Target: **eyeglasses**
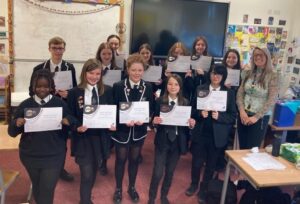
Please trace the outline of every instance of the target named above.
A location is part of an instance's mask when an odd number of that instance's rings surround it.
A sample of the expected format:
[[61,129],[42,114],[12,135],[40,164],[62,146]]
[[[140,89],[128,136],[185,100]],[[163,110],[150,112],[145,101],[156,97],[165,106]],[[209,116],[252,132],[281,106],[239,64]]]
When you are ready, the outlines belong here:
[[266,56],[263,54],[254,54],[254,58],[255,58],[259,57],[262,58]]
[[64,50],[66,48],[62,47],[50,47],[50,49],[56,51],[60,51],[60,52]]

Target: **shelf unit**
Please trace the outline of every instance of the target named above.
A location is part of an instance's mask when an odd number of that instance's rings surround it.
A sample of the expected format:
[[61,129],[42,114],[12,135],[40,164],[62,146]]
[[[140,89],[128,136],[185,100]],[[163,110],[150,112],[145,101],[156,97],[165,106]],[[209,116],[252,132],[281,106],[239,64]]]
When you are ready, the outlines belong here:
[[0,75],[0,121],[5,121],[3,122],[7,123],[9,119],[10,101],[10,76],[8,75]]

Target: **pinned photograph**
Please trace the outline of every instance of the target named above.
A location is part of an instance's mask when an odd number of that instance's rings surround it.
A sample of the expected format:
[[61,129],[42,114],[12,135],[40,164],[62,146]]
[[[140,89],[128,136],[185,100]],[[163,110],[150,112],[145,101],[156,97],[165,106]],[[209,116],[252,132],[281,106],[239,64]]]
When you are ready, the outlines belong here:
[[5,54],[5,44],[4,43],[0,43],[0,54]]
[[270,16],[268,19],[268,25],[273,25],[274,19],[274,17]]
[[296,67],[293,68],[293,73],[295,74],[299,74],[300,68]]
[[5,27],[5,17],[1,16],[0,17],[0,27]]
[[284,26],[286,25],[286,20],[279,20],[279,25]]
[[261,24],[261,19],[257,18],[254,18],[254,24]]
[[295,62],[296,64],[300,65],[300,59],[296,59]]
[[282,39],[287,39],[287,31],[283,31],[282,34]]
[[243,15],[243,23],[248,23],[248,14],[244,14],[246,15]]
[[281,41],[280,49],[285,49],[286,45],[286,41]]

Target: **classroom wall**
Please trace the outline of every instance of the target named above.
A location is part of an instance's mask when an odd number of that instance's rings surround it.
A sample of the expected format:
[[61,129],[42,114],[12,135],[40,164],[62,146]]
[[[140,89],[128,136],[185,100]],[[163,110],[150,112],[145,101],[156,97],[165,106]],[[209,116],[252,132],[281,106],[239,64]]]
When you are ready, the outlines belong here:
[[[242,21],[244,13],[249,15],[248,25],[253,25],[254,18],[262,18],[262,26],[267,25],[267,21],[269,16],[274,16],[274,24],[278,24],[278,20],[286,20],[286,25],[285,27],[288,32],[288,42],[295,37],[300,35],[300,27],[298,26],[300,22],[300,14],[299,16],[297,8],[300,8],[300,1],[294,0],[284,0],[286,1],[278,0],[242,0],[231,0],[230,3],[229,24],[239,24],[243,25]],[[125,16],[125,22],[127,29],[125,33],[124,44],[124,52],[128,53],[129,47],[130,34],[130,30],[131,12],[132,0],[124,0]],[[30,72],[26,72],[26,76],[21,74],[15,82],[16,87],[15,91],[20,91],[27,90],[28,78],[27,75],[30,75]],[[7,20],[7,0],[0,0],[0,14],[1,16],[5,15]],[[112,31],[100,31],[102,36],[106,36],[112,33]],[[80,64],[75,64],[77,68],[77,74],[79,76],[82,64],[78,63]],[[8,45],[7,43],[6,49],[8,49]],[[112,10],[107,12],[114,12]],[[26,78],[27,80],[21,80]],[[8,50],[5,52],[8,53]]]

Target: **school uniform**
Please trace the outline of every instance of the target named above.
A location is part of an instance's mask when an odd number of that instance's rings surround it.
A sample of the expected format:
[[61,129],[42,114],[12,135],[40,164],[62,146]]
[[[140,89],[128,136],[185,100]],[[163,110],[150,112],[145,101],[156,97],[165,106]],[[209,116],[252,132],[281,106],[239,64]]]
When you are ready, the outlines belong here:
[[[151,182],[149,192],[149,200],[155,200],[157,193],[158,187],[161,179],[164,173],[164,178],[161,189],[161,198],[167,197],[172,181],[173,176],[176,166],[181,154],[187,153],[188,147],[187,141],[189,129],[186,127],[175,126],[163,125],[157,125],[157,129],[154,142],[155,146],[155,155],[154,164]],[[173,100],[168,97],[168,101],[164,102],[162,96],[156,100],[155,110],[154,113],[154,117],[160,115],[160,111],[161,105],[169,105],[174,106],[178,105],[178,99]],[[185,98],[183,105],[185,106],[189,104]]]
[[[197,97],[194,97],[193,104],[193,117],[196,121],[196,125],[192,132],[191,145],[192,160],[191,181],[192,179],[191,186],[197,188],[199,183],[200,177],[200,170],[204,163],[206,163],[204,175],[202,181],[200,188],[200,193],[206,191],[209,180],[212,179],[216,164],[219,153],[223,147],[227,144],[232,125],[234,124],[236,117],[236,111],[235,98],[233,92],[229,90],[224,86],[220,86],[216,91],[227,91],[227,107],[225,112],[219,112],[218,120],[212,119],[212,112],[210,111],[207,118],[203,118],[199,110],[196,109],[197,105]],[[195,96],[201,91],[213,90],[212,86],[208,84],[204,84],[197,87]]]
[[9,125],[8,132],[10,136],[15,137],[21,133],[21,138],[19,146],[19,153],[21,162],[25,167],[31,179],[33,188],[33,194],[37,204],[53,204],[54,190],[62,167],[65,159],[66,149],[66,140],[65,135],[62,130],[58,130],[34,132],[24,132],[24,126],[18,127],[16,125],[16,118],[24,118],[24,108],[45,108],[62,107],[63,114],[63,118],[67,118],[71,126],[76,126],[77,120],[73,117],[71,115],[66,103],[56,96],[49,95],[42,100],[35,95],[27,99],[20,104],[15,113],[13,119]]
[[[122,102],[145,101],[149,101],[150,115],[152,111],[153,101],[152,89],[151,84],[142,80],[137,85],[137,89],[131,86],[128,78],[114,84],[113,89],[114,101],[117,106],[119,111],[119,103]],[[111,138],[118,144],[127,144],[139,142],[143,142],[143,140],[147,135],[147,122],[140,126],[128,127],[124,124],[117,123],[117,130],[116,134]]]
[[[125,169],[125,165],[128,157],[129,162],[128,167],[129,181],[130,193],[132,200],[136,201],[139,199],[137,194],[134,188],[136,177],[138,169],[138,159],[140,155],[140,151],[144,142],[144,140],[147,135],[147,127],[148,123],[144,123],[144,124],[140,126],[136,125],[132,127],[127,127],[126,124],[121,124],[117,122],[117,132],[111,137],[115,141],[116,151],[116,163],[115,167],[116,187],[119,192],[117,196],[115,191],[114,200],[122,200],[121,196],[122,182]],[[149,101],[149,109],[150,116],[152,111],[153,97],[151,84],[142,80],[136,84],[127,78],[113,85],[114,100],[119,110],[119,102]]]
[[73,87],[76,87],[77,85],[76,75],[74,65],[64,60],[63,60],[58,64],[54,64],[51,59],[48,60],[34,67],[31,77],[30,81],[29,92],[30,95],[33,95],[32,85],[33,81],[34,75],[37,71],[42,69],[46,69],[53,73],[55,72],[62,71],[71,71]]
[[[80,166],[81,177],[80,190],[80,196],[81,200],[80,204],[91,204],[91,193],[96,177],[97,168],[100,164],[102,160],[108,158],[110,149],[106,142],[110,143],[109,142],[111,132],[107,129],[88,129],[85,133],[80,133],[73,129],[73,134],[71,140],[71,150],[72,154],[75,158],[76,163]],[[77,87],[70,90],[68,96],[68,104],[74,116],[79,120],[80,124],[82,124],[83,118],[83,111],[84,105],[111,104],[113,103],[112,93],[112,89],[108,86],[104,86],[104,94],[100,96],[96,86],[86,85],[88,86],[84,89]],[[93,88],[95,88],[97,101],[96,103],[92,101],[93,93]]]

